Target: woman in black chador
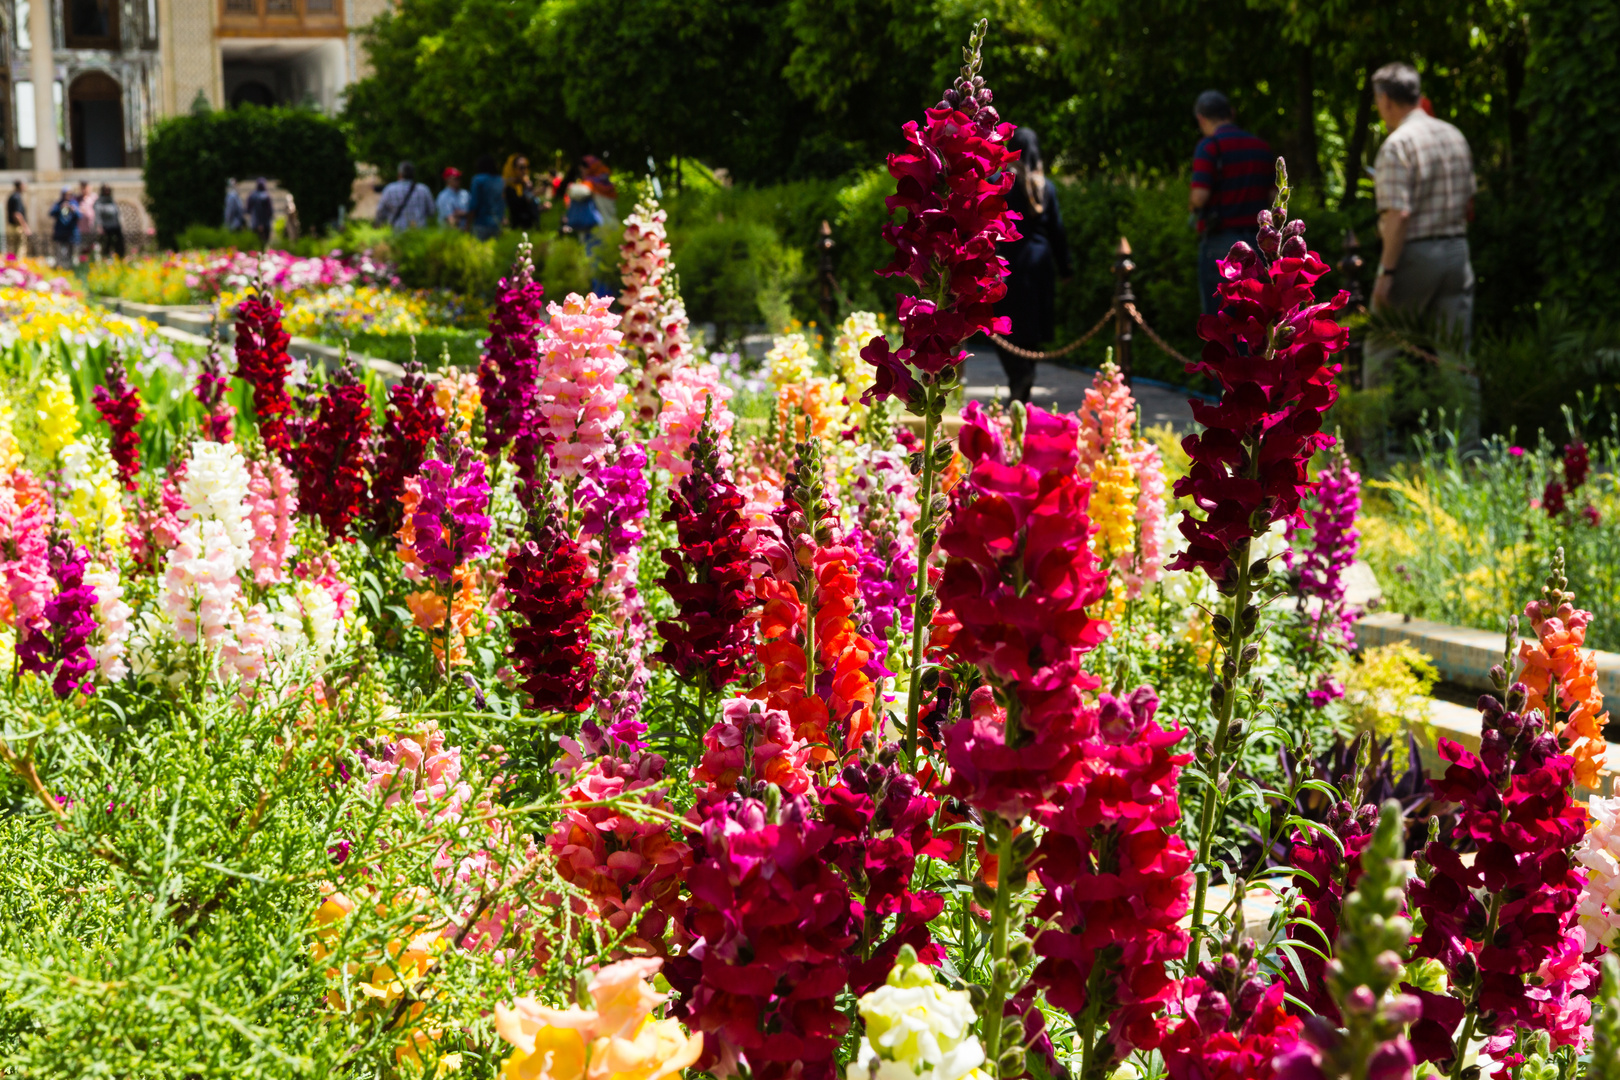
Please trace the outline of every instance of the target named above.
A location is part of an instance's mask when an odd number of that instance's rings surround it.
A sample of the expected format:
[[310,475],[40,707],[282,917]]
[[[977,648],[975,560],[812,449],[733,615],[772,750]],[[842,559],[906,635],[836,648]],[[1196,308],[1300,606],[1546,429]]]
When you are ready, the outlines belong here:
[[[996,314],[1011,317],[1011,331],[1003,337],[1023,349],[1037,350],[1055,336],[1055,286],[1057,278],[1071,275],[1068,249],[1054,184],[1046,177],[1035,131],[1021,126],[1007,145],[1022,152],[1015,166],[1016,180],[1007,198],[1008,208],[1021,215],[1017,227],[1022,239],[999,245],[999,251],[1009,264],[1006,296],[995,306]],[[1033,387],[1036,361],[1017,356],[998,344],[997,348],[1013,399],[1028,403]]]

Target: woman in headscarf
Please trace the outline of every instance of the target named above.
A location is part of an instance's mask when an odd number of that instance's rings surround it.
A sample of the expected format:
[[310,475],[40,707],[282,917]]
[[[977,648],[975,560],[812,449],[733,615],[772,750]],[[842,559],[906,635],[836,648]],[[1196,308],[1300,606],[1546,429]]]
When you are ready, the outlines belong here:
[[503,171],[504,189],[508,221],[512,228],[526,230],[535,228],[539,222],[539,208],[530,174],[530,166],[527,158],[519,154],[512,154],[507,160]]
[[[1055,334],[1055,286],[1058,277],[1068,278],[1072,271],[1054,183],[1046,177],[1035,131],[1029,127],[1019,127],[1007,146],[1022,153],[1015,165],[1016,180],[1007,198],[1008,208],[1019,213],[1019,240],[998,246],[1009,265],[1006,296],[996,305],[996,314],[1010,317],[1012,330],[1003,337],[1018,347],[1033,351],[1050,342]],[[1029,403],[1034,383],[1036,362],[996,345],[1013,400]]]

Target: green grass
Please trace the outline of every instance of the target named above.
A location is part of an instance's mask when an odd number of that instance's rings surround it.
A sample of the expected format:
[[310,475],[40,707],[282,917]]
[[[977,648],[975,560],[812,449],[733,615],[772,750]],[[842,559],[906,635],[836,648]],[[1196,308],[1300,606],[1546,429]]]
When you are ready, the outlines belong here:
[[[477,368],[486,332],[478,331],[445,329],[414,336],[416,355],[428,369],[436,369],[441,365],[441,353],[448,349],[449,363],[462,368]],[[403,335],[358,334],[348,339],[349,349],[358,354],[400,363],[410,360],[412,355],[412,337]],[[341,346],[342,340],[322,338],[323,343]]]

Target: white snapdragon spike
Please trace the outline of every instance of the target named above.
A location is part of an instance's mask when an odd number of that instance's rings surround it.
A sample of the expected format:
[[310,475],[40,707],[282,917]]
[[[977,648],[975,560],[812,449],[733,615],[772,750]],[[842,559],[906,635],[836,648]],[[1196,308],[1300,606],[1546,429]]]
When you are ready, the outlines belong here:
[[1616,825],[1620,816],[1620,797],[1606,798],[1593,795],[1587,806],[1594,821],[1575,853],[1576,859],[1587,871],[1585,884],[1577,910],[1580,924],[1590,938],[1612,949],[1620,940],[1620,828]]
[[233,550],[234,570],[248,566],[254,533],[245,505],[250,488],[250,475],[239,449],[233,444],[196,440],[178,489],[187,506],[180,516],[187,521],[215,521],[222,526],[224,537]]
[[96,598],[95,615],[98,631],[90,647],[100,678],[107,682],[116,682],[128,672],[128,666],[124,658],[131,631],[130,617],[133,609],[124,600],[125,591],[121,585],[116,564],[105,565],[99,562],[90,562],[84,572],[84,583],[94,591]]
[[915,953],[906,948],[883,986],[861,997],[857,1003],[866,1029],[857,1059],[846,1066],[846,1080],[986,1080],[984,1050],[971,1029],[977,1017],[968,992],[951,990],[936,982],[933,969],[916,961]]
[[316,582],[301,579],[294,582],[291,594],[276,597],[274,618],[283,647],[289,650],[308,645],[319,657],[325,657],[337,642],[341,626],[337,602],[327,590]]

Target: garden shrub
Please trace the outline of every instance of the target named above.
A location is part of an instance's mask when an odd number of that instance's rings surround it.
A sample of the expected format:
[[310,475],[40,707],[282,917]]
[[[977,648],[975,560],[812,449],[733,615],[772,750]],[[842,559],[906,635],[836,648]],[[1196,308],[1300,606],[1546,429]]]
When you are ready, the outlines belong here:
[[402,281],[414,288],[444,288],[471,295],[493,295],[501,269],[495,258],[495,245],[487,241],[480,241],[467,232],[446,228],[425,228],[401,231],[388,239],[387,248]]
[[222,221],[224,189],[227,178],[275,177],[296,201],[301,222],[307,230],[318,230],[336,222],[350,203],[356,168],[345,134],[337,122],[309,109],[244,107],[221,111],[200,111],[159,120],[147,137],[144,177],[147,202],[155,222],[158,244],[173,248],[182,232],[192,224],[216,225]]
[[187,227],[177,237],[175,246],[180,250],[219,250],[256,251],[264,247],[257,234],[250,230],[230,230],[223,227],[197,223]]
[[769,323],[768,314],[780,319],[788,309],[785,299],[803,271],[803,254],[782,244],[776,231],[765,222],[724,220],[689,230],[671,239],[676,265],[680,268],[683,296],[689,316],[696,322],[715,322],[721,340],[728,340],[746,326]]

